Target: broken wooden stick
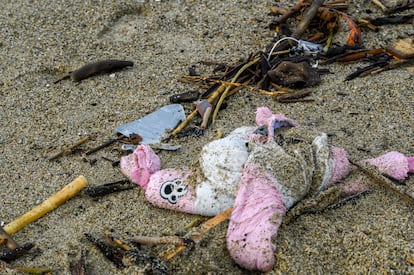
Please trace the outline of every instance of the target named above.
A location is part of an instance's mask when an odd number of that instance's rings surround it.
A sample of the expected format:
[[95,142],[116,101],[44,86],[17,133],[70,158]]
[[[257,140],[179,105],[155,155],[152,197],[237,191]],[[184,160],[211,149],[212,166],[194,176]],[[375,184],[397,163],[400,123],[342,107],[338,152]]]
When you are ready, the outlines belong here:
[[[199,240],[209,231],[213,228],[220,224],[224,221],[229,218],[232,212],[232,208],[229,208],[224,211],[220,213],[212,218],[208,220],[201,225],[201,230],[197,233],[199,234],[192,235],[194,234],[188,234],[184,237],[195,242]],[[168,253],[163,257],[167,260],[169,260],[182,251],[187,247],[186,245],[182,244],[177,247],[171,252]]]
[[[15,233],[23,228],[27,225],[37,220],[49,212],[53,210],[68,200],[73,197],[88,185],[88,180],[82,175],[78,177],[55,194],[47,199],[42,203],[35,207],[31,210],[8,224],[4,226],[4,230],[10,235]],[[0,246],[3,242],[3,240],[0,240]]]
[[85,137],[84,137],[74,144],[66,147],[58,153],[49,157],[48,160],[50,161],[58,158],[64,155],[69,153],[73,150],[79,146],[96,137],[96,135],[92,134],[94,135],[89,135]]

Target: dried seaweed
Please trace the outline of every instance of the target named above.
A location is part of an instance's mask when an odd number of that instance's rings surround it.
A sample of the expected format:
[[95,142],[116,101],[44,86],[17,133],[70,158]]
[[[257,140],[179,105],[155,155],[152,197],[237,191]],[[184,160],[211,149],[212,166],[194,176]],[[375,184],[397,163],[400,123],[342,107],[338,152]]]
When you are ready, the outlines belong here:
[[8,263],[14,260],[15,260],[25,254],[31,249],[34,247],[34,244],[30,243],[28,243],[21,246],[15,248],[0,255],[0,261],[3,261]]
[[117,192],[118,192],[131,189],[137,187],[137,185],[127,180],[122,180],[118,181],[97,186],[91,187],[86,188],[84,192],[91,197],[100,197]]

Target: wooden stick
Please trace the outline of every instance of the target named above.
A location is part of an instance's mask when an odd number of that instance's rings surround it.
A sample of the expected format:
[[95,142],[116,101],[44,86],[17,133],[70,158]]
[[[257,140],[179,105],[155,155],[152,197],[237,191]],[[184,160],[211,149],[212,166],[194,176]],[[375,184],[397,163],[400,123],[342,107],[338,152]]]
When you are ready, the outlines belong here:
[[[87,186],[88,182],[85,177],[81,175],[78,177],[55,194],[47,199],[42,203],[35,207],[31,210],[25,214],[19,217],[5,226],[4,225],[4,230],[10,235],[15,233],[30,223],[37,220],[49,212],[53,210],[80,192],[83,188]],[[0,246],[2,242],[0,239]]]
[[96,135],[89,135],[81,139],[77,142],[76,143],[65,148],[63,150],[56,154],[48,158],[49,161],[56,159],[70,152],[74,149],[92,139],[95,138]]
[[185,240],[182,238],[178,236],[167,236],[157,237],[139,236],[135,236],[133,240],[138,243],[141,244],[149,245],[164,244],[184,245],[185,245]]
[[407,203],[411,205],[412,206],[414,206],[414,198],[399,190],[398,189],[392,181],[385,177],[376,170],[369,166],[361,164],[355,161],[351,160],[350,159],[350,163],[354,165],[377,182],[387,189],[391,191],[397,195]]
[[384,12],[388,9],[378,0],[372,0],[372,2],[380,8],[382,8],[380,9]]

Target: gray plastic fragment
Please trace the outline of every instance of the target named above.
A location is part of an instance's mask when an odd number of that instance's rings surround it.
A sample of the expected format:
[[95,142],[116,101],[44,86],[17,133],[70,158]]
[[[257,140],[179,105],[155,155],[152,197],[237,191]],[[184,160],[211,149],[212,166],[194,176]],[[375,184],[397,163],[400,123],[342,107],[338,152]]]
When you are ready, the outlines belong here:
[[172,104],[163,107],[154,112],[149,114],[142,118],[126,124],[120,126],[115,129],[116,133],[121,134],[128,137],[132,134],[139,134],[142,138],[141,144],[154,144],[161,143],[162,139],[165,138],[165,134],[170,130],[174,129],[181,121],[185,120],[185,113],[183,107],[179,104]]

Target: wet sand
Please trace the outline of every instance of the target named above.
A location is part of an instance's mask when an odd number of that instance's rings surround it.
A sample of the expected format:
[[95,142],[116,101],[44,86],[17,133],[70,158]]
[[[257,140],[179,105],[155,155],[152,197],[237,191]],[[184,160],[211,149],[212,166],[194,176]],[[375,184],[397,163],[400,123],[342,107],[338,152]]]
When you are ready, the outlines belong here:
[[[93,147],[114,136],[114,129],[121,124],[135,120],[167,104],[170,95],[194,89],[192,85],[180,82],[176,78],[187,73],[193,64],[202,75],[211,75],[213,67],[201,66],[198,61],[235,62],[265,48],[272,41],[273,33],[266,28],[272,17],[267,14],[271,1],[194,1],[118,1],[75,1],[71,4],[55,1],[3,1],[0,13],[0,156],[1,224],[6,224],[41,202],[80,175],[84,175],[92,186],[123,179],[122,173],[101,157],[118,160],[122,153],[118,145],[109,147],[89,157],[98,161],[92,165],[78,154],[62,157],[55,161],[47,161],[49,156],[84,136],[96,133],[97,138],[82,148]],[[268,96],[242,90],[228,100],[228,107],[219,113],[218,119],[201,138],[172,139],[171,143],[183,146],[178,152],[159,152],[163,167],[185,167],[197,158],[202,146],[215,138],[217,129],[226,134],[238,126],[254,124],[254,112],[258,106],[267,106],[274,112],[280,112],[304,125],[315,127],[328,133],[334,145],[346,148],[354,160],[372,157],[394,150],[410,155],[414,154],[413,124],[414,90],[413,68],[401,68],[344,83],[344,77],[364,63],[323,65],[333,73],[322,77],[321,85],[311,88],[313,101],[283,104]],[[363,176],[363,181],[371,186],[371,193],[339,208],[321,213],[304,215],[278,232],[274,274],[372,274],[381,273],[414,274],[414,209],[391,192],[379,186],[368,177]],[[41,266],[55,269],[54,274],[68,274],[71,266],[79,257],[81,251],[85,251],[88,274],[131,274],[144,272],[145,265],[120,270],[106,260],[84,237],[84,231],[100,236],[108,228],[121,238],[127,240],[137,235],[157,236],[174,234],[182,230],[196,216],[155,208],[147,202],[138,188],[94,200],[81,193],[40,220],[27,226],[13,236],[20,243],[34,242],[35,250],[12,264],[22,266]],[[248,274],[233,262],[226,249],[225,240],[227,221],[210,232],[193,250],[182,253],[167,263],[172,274]],[[135,61],[134,67],[111,74],[92,77],[77,84],[71,81],[53,82],[67,73],[89,62],[109,58]],[[364,32],[364,46],[381,47],[400,36],[413,35],[412,24],[385,26],[378,33]],[[370,9],[373,17],[382,15],[378,8],[370,4],[351,1],[349,13],[356,17],[366,15]],[[414,194],[414,175],[401,186]],[[167,246],[149,247],[150,253],[161,253]],[[356,179],[363,174],[355,170],[349,179]],[[188,113],[192,104],[183,104]]]

